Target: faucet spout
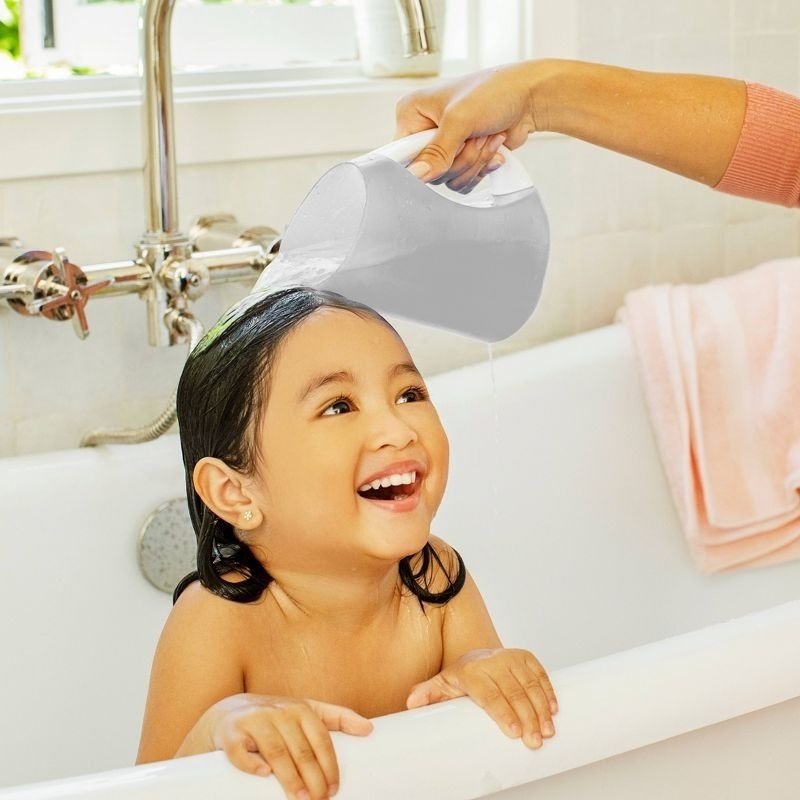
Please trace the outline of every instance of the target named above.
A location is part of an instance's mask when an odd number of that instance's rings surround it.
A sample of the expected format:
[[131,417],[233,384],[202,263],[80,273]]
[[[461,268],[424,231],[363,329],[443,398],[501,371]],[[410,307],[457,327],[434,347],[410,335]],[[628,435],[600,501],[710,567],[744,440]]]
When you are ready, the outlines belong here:
[[185,240],[178,227],[178,215],[171,54],[171,21],[175,0],[141,0],[140,18],[141,56],[140,68],[142,84],[143,131],[145,150],[145,241],[152,244],[169,244]]
[[439,45],[434,16],[429,0],[395,0],[400,18],[405,53],[407,57],[422,54],[432,54],[439,51]]

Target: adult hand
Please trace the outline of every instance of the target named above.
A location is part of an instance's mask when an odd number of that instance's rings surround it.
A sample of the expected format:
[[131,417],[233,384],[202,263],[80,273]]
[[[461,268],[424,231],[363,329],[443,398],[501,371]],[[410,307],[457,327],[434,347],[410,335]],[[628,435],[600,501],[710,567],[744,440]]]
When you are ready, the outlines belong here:
[[396,136],[400,137],[431,128],[439,128],[432,140],[418,155],[408,169],[418,177],[429,182],[445,182],[450,188],[460,191],[468,191],[485,175],[502,165],[503,159],[497,151],[502,144],[511,149],[521,146],[536,128],[532,98],[532,73],[536,62],[527,62],[476,72],[454,81],[429,89],[418,90],[400,99],[396,111]]

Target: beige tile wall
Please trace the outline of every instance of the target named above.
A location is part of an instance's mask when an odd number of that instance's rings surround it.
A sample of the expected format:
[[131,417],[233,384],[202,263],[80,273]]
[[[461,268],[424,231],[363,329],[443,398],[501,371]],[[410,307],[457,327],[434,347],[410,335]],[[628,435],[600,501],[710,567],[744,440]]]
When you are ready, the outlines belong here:
[[[627,290],[650,282],[701,281],[741,270],[773,257],[795,255],[800,251],[800,212],[724,196],[671,175],[575,141],[545,136],[532,138],[521,154],[543,197],[552,224],[552,253],[542,301],[531,321],[515,337],[493,348],[502,353],[610,323]],[[146,342],[144,305],[134,297],[90,303],[91,337],[79,342],[68,325],[27,319],[0,308],[0,456],[74,447],[85,430],[102,425],[142,425],[160,412],[174,388],[184,355],[181,349],[152,350]],[[757,80],[797,93],[800,65],[800,3],[791,0],[672,0],[668,3],[637,0],[577,0],[577,57],[641,68],[714,73]],[[142,230],[142,190],[139,172],[0,182],[0,233],[15,233],[28,245],[47,249],[63,243],[76,264],[128,258]],[[313,182],[327,167],[351,154],[333,152],[330,156],[181,168],[179,175],[180,209],[184,226],[198,213],[233,211],[241,221],[282,228]],[[399,324],[420,366],[429,374],[488,357],[488,346],[437,331]],[[243,291],[244,287],[218,287],[198,304],[198,314],[208,324]]]

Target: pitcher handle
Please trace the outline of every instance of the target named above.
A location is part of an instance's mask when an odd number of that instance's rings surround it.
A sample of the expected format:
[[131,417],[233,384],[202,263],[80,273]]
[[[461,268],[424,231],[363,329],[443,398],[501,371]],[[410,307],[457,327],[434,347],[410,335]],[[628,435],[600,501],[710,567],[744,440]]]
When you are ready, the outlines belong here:
[[[531,188],[533,184],[526,170],[518,158],[506,146],[501,146],[498,151],[503,155],[506,163],[488,175],[492,194],[496,196],[504,195]],[[384,156],[405,165],[411,162],[414,158],[431,140],[437,131],[434,127],[388,143],[368,153],[365,157],[376,156]]]

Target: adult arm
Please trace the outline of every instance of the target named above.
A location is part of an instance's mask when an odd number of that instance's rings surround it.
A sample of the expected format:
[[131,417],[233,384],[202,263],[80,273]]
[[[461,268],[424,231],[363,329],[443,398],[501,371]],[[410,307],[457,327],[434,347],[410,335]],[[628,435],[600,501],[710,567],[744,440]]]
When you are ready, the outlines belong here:
[[647,72],[588,62],[548,59],[518,63],[479,72],[441,86],[412,93],[401,100],[397,109],[397,135],[404,135],[433,126],[440,130],[418,157],[412,171],[427,181],[444,177],[452,188],[465,189],[492,165],[492,149],[500,137],[511,150],[522,145],[533,131],[549,131],[564,134],[639,159],[713,187],[721,180],[737,146],[747,107],[747,85],[742,81],[712,76]]

